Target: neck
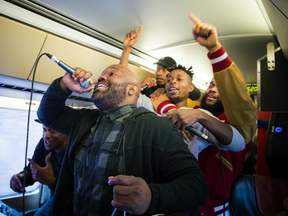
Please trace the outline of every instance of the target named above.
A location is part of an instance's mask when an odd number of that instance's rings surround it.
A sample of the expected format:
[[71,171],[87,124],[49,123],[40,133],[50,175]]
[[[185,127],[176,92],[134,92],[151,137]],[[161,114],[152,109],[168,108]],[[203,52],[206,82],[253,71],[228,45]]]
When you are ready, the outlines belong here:
[[165,88],[165,85],[167,84],[160,85],[162,84],[157,84],[157,87],[160,88]]
[[114,107],[110,107],[105,109],[100,109],[103,113],[107,113],[120,107],[128,105],[134,105],[132,104],[136,105],[138,103],[136,102],[132,101],[134,102],[128,101],[130,102],[122,103],[121,103]]
[[213,115],[217,117],[218,116],[224,112],[219,112],[215,111],[211,113],[213,114]]
[[187,99],[186,100],[179,102],[174,103],[174,104],[177,108],[186,107],[186,103]]

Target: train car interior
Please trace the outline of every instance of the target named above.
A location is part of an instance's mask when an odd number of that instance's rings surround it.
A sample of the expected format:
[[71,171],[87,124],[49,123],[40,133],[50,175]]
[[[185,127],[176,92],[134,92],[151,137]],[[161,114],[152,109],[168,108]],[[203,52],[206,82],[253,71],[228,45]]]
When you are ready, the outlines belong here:
[[[216,27],[219,41],[233,61],[241,71],[251,98],[257,106],[258,119],[255,123],[257,128],[247,160],[243,165],[246,173],[236,179],[231,190],[230,205],[230,215],[288,215],[288,101],[287,97],[288,63],[288,0],[243,0],[239,1],[223,0],[218,1],[174,0],[139,1],[127,0],[81,0],[0,0],[0,118],[1,151],[0,156],[0,215],[33,215],[50,197],[50,190],[47,185],[36,182],[31,186],[26,187],[26,193],[15,192],[10,187],[10,178],[15,174],[21,172],[28,163],[27,158],[31,158],[35,148],[42,136],[42,125],[35,121],[40,102],[49,85],[57,78],[63,76],[65,71],[47,57],[47,53],[53,55],[73,68],[80,67],[92,72],[96,80],[108,65],[118,64],[122,53],[124,36],[129,32],[143,27],[136,44],[131,48],[128,67],[135,73],[141,82],[148,77],[155,78],[156,62],[167,55],[174,58],[178,64],[193,68],[193,84],[204,94],[213,76],[213,70],[205,48],[196,41],[192,33],[194,22],[188,17],[191,12],[202,21]],[[97,109],[91,100],[91,93],[78,94],[74,92],[66,101],[66,105],[78,109],[84,108]]]

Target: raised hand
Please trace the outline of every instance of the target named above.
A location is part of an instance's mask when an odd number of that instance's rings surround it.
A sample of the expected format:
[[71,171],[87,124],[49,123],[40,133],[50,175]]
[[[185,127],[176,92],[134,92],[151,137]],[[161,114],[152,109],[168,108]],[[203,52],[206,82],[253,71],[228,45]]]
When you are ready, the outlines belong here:
[[[11,177],[10,182],[10,187],[13,191],[18,192],[20,193],[24,191],[26,192],[25,188],[23,187],[23,183],[24,173],[20,173],[22,174],[16,174]],[[28,174],[27,170],[26,172],[26,176]]]
[[114,192],[113,199],[111,202],[112,206],[120,210],[125,211],[130,214],[137,215],[141,215],[145,213],[148,209],[150,205],[152,197],[151,190],[147,184],[142,178],[131,176],[121,175],[113,177],[109,177],[108,182],[109,185],[114,185],[113,192]]
[[191,19],[195,24],[193,27],[193,32],[192,30],[195,40],[196,40],[203,46],[204,46],[208,49],[210,53],[215,51],[219,49],[221,46],[221,45],[218,40],[218,37],[216,27],[210,24],[206,23],[202,23],[202,21],[197,17],[194,14],[190,13],[189,16]]
[[[83,88],[80,83],[89,78],[93,75],[92,74],[90,71],[86,71],[86,70],[79,67],[76,67],[74,72],[71,77],[71,75],[67,73],[64,75],[60,82],[61,87],[66,91],[68,91],[68,89],[74,92],[81,93],[88,92],[92,90],[93,90],[94,86],[93,85],[87,88]],[[92,78],[92,84],[94,84],[96,83],[96,79]]]
[[128,33],[126,35],[123,42],[125,48],[126,47],[132,47],[137,41],[138,37],[142,30],[143,26],[141,26],[138,31],[136,30],[131,31]]
[[123,50],[121,55],[119,64],[124,65],[122,66],[128,67],[128,64],[130,52],[132,47],[137,41],[138,37],[142,30],[142,26],[141,26],[138,31],[134,30],[126,34],[123,43]]
[[28,159],[30,163],[30,167],[33,179],[36,181],[38,181],[43,184],[48,185],[49,187],[53,185],[55,183],[56,179],[54,176],[53,170],[50,161],[51,154],[48,154],[45,159],[46,165],[45,167],[41,167],[31,159]]

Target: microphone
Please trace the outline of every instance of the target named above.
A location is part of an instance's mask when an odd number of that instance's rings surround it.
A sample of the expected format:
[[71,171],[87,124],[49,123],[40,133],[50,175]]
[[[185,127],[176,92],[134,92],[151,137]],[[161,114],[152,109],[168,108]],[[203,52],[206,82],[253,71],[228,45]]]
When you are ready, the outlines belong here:
[[[141,91],[147,88],[149,83],[146,83],[141,89]],[[153,78],[155,82],[156,84],[156,79],[154,78]]]
[[[47,57],[55,63],[67,72],[72,76],[72,75],[75,71],[74,69],[62,61],[57,59],[56,57],[48,53],[45,53]],[[91,79],[92,78],[87,78],[89,79],[82,81],[84,82],[80,82],[80,84],[81,84],[83,88],[87,88],[91,86],[92,84],[90,83]]]
[[201,132],[195,128],[191,126],[186,127],[185,129],[199,137],[210,143],[214,145],[214,141],[212,140],[206,135]]

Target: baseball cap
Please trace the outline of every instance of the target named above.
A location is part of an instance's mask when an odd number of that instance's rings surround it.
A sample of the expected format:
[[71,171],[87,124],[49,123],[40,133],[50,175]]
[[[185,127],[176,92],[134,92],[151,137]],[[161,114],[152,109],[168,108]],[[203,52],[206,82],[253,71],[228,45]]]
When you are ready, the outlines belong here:
[[153,64],[159,64],[167,68],[174,66],[176,66],[176,61],[171,57],[167,56],[165,57],[164,57],[159,60],[157,60],[159,61]]
[[35,122],[42,124],[39,119],[34,119]]

